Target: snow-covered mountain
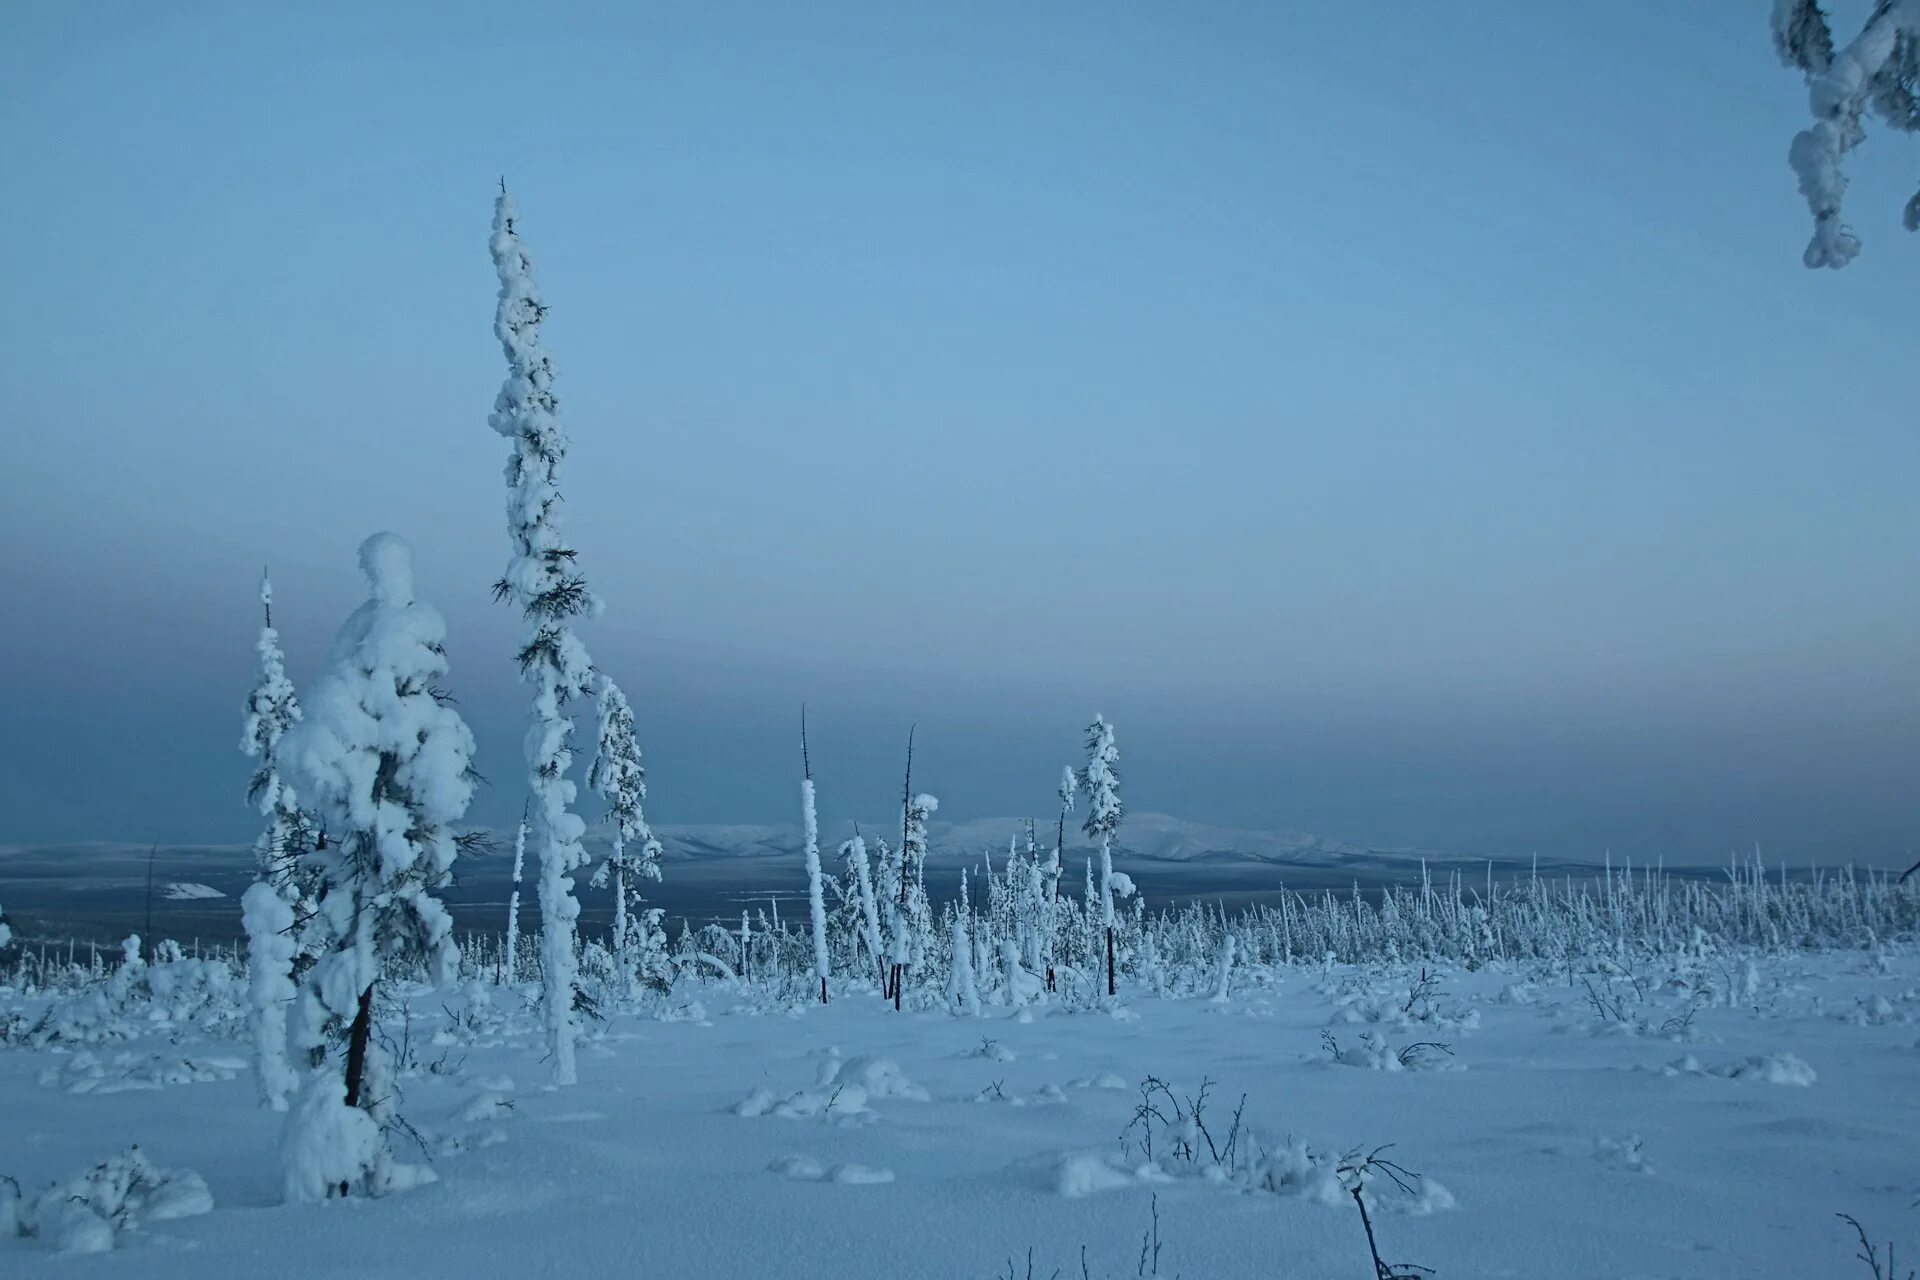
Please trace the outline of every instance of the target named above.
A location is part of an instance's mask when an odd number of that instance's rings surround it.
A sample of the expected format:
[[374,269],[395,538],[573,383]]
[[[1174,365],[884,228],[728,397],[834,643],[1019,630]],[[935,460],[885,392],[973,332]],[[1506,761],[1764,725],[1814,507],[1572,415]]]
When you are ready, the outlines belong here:
[[[1117,851],[1126,857],[1163,862],[1248,861],[1323,867],[1366,861],[1452,860],[1449,856],[1421,850],[1375,849],[1299,831],[1261,831],[1224,827],[1151,812],[1129,812],[1120,831]],[[799,824],[668,824],[656,828],[668,859],[727,858],[790,855],[800,848]],[[1004,817],[929,824],[934,857],[974,857],[986,853],[1004,855],[1010,839],[1024,842],[1025,818]],[[822,822],[821,841],[829,850],[854,833],[853,822]],[[870,841],[876,834],[898,844],[898,818],[888,822],[857,824]],[[1066,844],[1070,853],[1087,845],[1076,823],[1069,822]],[[1055,826],[1042,822],[1036,835],[1042,848],[1051,848]]]
[[[1472,856],[1413,849],[1378,849],[1300,831],[1264,831],[1220,826],[1153,812],[1128,812],[1120,831],[1116,852],[1126,858],[1166,863],[1255,862],[1314,867],[1337,867],[1360,863],[1448,862],[1470,860]],[[86,842],[60,845],[0,845],[0,880],[34,878],[92,888],[145,885],[148,844]],[[799,823],[785,824],[665,824],[654,827],[669,861],[794,857],[803,846]],[[1024,841],[1025,818],[996,817],[930,823],[932,854],[938,861],[1004,855],[1010,839]],[[251,871],[252,845],[164,846],[159,853],[163,870],[188,865]],[[855,830],[854,822],[826,820],[821,823],[820,844],[830,856]],[[870,841],[876,836],[899,843],[899,817],[857,825]],[[1089,843],[1071,819],[1065,835],[1069,856],[1085,855]],[[604,852],[608,834],[596,823],[584,841],[596,856]],[[1041,848],[1050,849],[1056,831],[1052,823],[1041,822],[1036,833]],[[500,847],[510,849],[512,832],[495,832]]]

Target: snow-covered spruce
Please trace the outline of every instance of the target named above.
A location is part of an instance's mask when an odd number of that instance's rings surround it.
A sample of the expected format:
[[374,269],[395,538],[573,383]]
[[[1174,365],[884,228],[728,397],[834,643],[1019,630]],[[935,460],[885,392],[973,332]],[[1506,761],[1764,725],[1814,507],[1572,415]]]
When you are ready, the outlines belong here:
[[531,802],[529,830],[540,866],[541,958],[544,1015],[554,1083],[576,1083],[578,904],[571,875],[585,864],[584,823],[573,811],[577,788],[571,778],[573,722],[568,709],[573,700],[591,693],[595,672],[587,650],[572,630],[572,619],[597,612],[600,607],[561,532],[559,479],[568,446],[553,390],[555,368],[541,341],[540,324],[547,310],[535,286],[531,261],[516,231],[517,208],[503,185],[495,205],[490,247],[500,286],[494,327],[509,368],[488,423],[513,445],[505,473],[509,493],[507,511],[512,558],[494,589],[496,599],[516,605],[533,627],[517,658],[524,679],[533,685],[532,720],[525,741]]
[[293,970],[296,948],[293,935],[295,924],[294,908],[275,885],[263,879],[252,884],[242,897],[242,923],[248,939],[249,1019],[253,1036],[256,1082],[262,1102],[272,1110],[283,1112],[300,1081],[289,1060],[288,1009],[295,996]]
[[971,913],[966,876],[963,869],[958,909],[953,913],[951,929],[951,955],[947,993],[948,1013],[978,1017],[980,1008],[973,961],[973,945],[970,932]]
[[1118,754],[1113,728],[1098,713],[1085,732],[1089,762],[1079,777],[1080,788],[1088,800],[1087,815],[1083,823],[1083,833],[1100,844],[1099,898],[1101,921],[1105,934],[1106,993],[1111,996],[1117,993],[1114,896],[1128,897],[1134,891],[1131,879],[1112,870],[1111,845],[1125,812],[1119,795]]
[[897,1007],[901,1004],[902,984],[909,975],[920,985],[932,978],[927,962],[933,940],[932,910],[925,884],[925,863],[928,850],[928,821],[939,805],[936,797],[924,793],[911,796],[903,805],[902,840],[898,861],[898,878],[894,886],[893,932],[894,998]]
[[303,717],[296,692],[287,674],[272,617],[273,592],[270,580],[263,574],[258,592],[264,618],[256,646],[260,666],[258,679],[247,701],[240,749],[257,763],[249,781],[248,796],[268,822],[256,842],[256,883],[243,900],[243,923],[248,935],[251,1013],[258,1088],[263,1105],[283,1111],[298,1081],[287,1054],[287,1008],[292,996],[292,976],[298,950],[295,933],[300,915],[312,918],[311,903],[304,903],[300,874],[303,856],[317,842],[316,824],[299,804],[295,788],[282,777],[278,759],[280,741]]
[[520,896],[520,885],[522,881],[527,830],[526,819],[524,813],[516,832],[503,960],[504,980],[508,983],[516,982],[518,951]]
[[637,917],[629,915],[630,896],[637,899],[637,880],[659,880],[661,846],[646,822],[643,803],[646,795],[645,773],[631,709],[620,688],[609,678],[602,678],[599,703],[600,727],[597,753],[589,769],[589,785],[606,800],[613,832],[611,853],[594,879],[597,887],[604,878],[611,881],[614,897],[613,953],[622,990],[631,990],[640,942]]
[[1056,793],[1060,806],[1057,820],[1056,839],[1047,866],[1042,935],[1044,954],[1045,982],[1047,993],[1056,991],[1055,957],[1055,942],[1059,921],[1059,886],[1063,871],[1065,823],[1068,815],[1073,812],[1078,787],[1076,774],[1071,766],[1063,766],[1061,779]]
[[864,838],[856,831],[855,835],[841,846],[841,853],[850,868],[859,910],[860,938],[864,943],[869,960],[875,966],[884,988],[887,966],[887,955],[882,938],[879,911]]
[[12,942],[12,930],[7,921],[4,906],[0,904],[0,951],[4,951]]
[[[294,1013],[293,1042],[314,1064],[284,1131],[283,1154],[286,1193],[291,1200],[315,1200],[356,1191],[377,1194],[419,1179],[394,1165],[386,1149],[385,1128],[395,1114],[395,1084],[372,1030],[376,984],[386,962],[419,962],[441,986],[452,982],[458,959],[450,916],[432,891],[448,884],[459,846],[450,826],[466,811],[473,789],[473,737],[437,684],[447,671],[444,621],[432,607],[415,599],[410,549],[397,535],[381,532],[362,543],[359,560],[370,585],[370,599],[348,618],[333,644],[327,673],[310,692],[306,718],[281,741],[281,757],[299,780],[330,837],[304,859],[318,889],[316,908],[331,944],[301,979]],[[345,1025],[344,1062],[329,1053]]]
[[[1859,253],[1859,240],[1841,218],[1847,182],[1843,167],[1847,154],[1865,139],[1863,116],[1870,110],[1891,128],[1905,132],[1920,132],[1920,0],[1879,0],[1857,38],[1837,52],[1819,0],[1775,0],[1772,13],[1774,47],[1783,64],[1805,74],[1813,124],[1793,138],[1788,157],[1814,220],[1814,232],[1802,259],[1809,268],[1842,268]],[[1906,204],[1903,221],[1908,231],[1920,231],[1920,196],[1919,192]]]

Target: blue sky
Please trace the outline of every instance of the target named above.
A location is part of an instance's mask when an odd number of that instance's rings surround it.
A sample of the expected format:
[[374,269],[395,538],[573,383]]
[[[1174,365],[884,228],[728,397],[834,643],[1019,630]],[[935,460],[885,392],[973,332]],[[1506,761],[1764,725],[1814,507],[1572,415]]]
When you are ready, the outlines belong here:
[[825,812],[884,813],[909,722],[920,724],[921,779],[953,817],[1040,812],[1094,710],[1116,721],[1134,806],[1372,842],[1494,852],[1715,858],[1758,842],[1784,857],[1894,861],[1915,840],[1911,781],[1920,762],[1912,304],[1920,246],[1897,227],[1920,148],[1876,130],[1857,159],[1851,210],[1866,256],[1839,274],[1799,266],[1807,219],[1784,159],[1805,95],[1769,51],[1764,5],[1309,6],[1288,4],[81,5],[13,3],[0,55],[8,390],[0,504],[10,625],[0,630],[0,840],[248,838],[238,713],[250,677],[254,576],[271,564],[295,677],[305,683],[358,592],[353,547],[384,527],[416,543],[421,591],[450,617],[454,687],[482,742],[483,819],[516,813],[521,702],[508,657],[520,627],[485,594],[506,559],[501,442],[484,424],[501,373],[485,235],[495,180],[512,182],[546,298],[573,451],[568,526],[609,609],[589,639],[636,702],[659,821],[786,820],[794,806],[797,705],[810,702]]

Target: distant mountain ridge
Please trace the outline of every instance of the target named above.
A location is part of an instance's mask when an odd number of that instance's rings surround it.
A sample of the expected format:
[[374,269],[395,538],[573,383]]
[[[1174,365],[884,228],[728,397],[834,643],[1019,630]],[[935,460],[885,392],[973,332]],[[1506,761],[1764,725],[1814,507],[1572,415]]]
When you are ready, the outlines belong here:
[[[1476,859],[1417,849],[1378,849],[1293,830],[1263,831],[1219,826],[1152,812],[1130,812],[1123,821],[1115,852],[1123,856],[1158,862],[1246,861],[1333,868],[1357,862],[1463,861]],[[655,827],[668,859],[768,857],[793,854],[801,848],[802,832],[796,824],[669,824]],[[933,857],[945,860],[1006,855],[1010,839],[1024,849],[1026,818],[997,817],[928,824]],[[855,832],[854,822],[822,823],[821,844],[829,854]],[[870,843],[876,836],[898,845],[898,819],[890,822],[857,824]],[[1086,854],[1090,845],[1071,817],[1065,834],[1068,857]],[[1041,822],[1034,833],[1040,850],[1050,850],[1056,834],[1055,824]]]
[[[1379,849],[1294,830],[1262,831],[1204,823],[1155,812],[1129,812],[1122,825],[1115,852],[1122,857],[1164,863],[1251,862],[1331,868],[1355,864],[1478,861],[1470,856],[1415,849]],[[655,828],[667,861],[768,858],[798,855],[803,835],[798,824],[662,824]],[[96,872],[110,867],[124,875],[142,873],[149,845],[135,842],[77,841],[39,844],[0,844],[0,870],[25,871],[25,863],[37,864],[35,870],[64,877],[83,868]],[[951,822],[935,821],[928,826],[933,856],[941,862],[1005,856],[1011,839],[1024,848],[1026,818],[993,817]],[[214,862],[244,862],[252,857],[252,845],[192,844],[166,846],[171,853],[188,852]],[[822,822],[821,844],[830,856],[856,829],[852,821]],[[870,842],[878,836],[898,845],[898,819],[857,825]],[[1071,814],[1065,838],[1068,858],[1083,857],[1090,847]],[[1056,830],[1053,822],[1038,823],[1035,838],[1042,851],[1051,849]],[[585,840],[594,854],[604,853],[608,835],[596,824]],[[512,830],[495,831],[501,851],[511,851]]]

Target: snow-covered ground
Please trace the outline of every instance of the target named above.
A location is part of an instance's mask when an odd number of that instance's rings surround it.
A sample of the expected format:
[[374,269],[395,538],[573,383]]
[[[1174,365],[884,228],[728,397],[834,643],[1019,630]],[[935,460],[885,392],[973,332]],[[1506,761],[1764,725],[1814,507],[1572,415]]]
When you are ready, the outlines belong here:
[[[1366,1277],[1372,1267],[1360,1218],[1337,1166],[1349,1151],[1376,1149],[1411,1173],[1404,1191],[1382,1173],[1366,1189],[1383,1256],[1449,1277],[1822,1277],[1867,1274],[1840,1211],[1857,1215],[1879,1239],[1920,1245],[1920,955],[1891,944],[1870,950],[1682,959],[1612,973],[1513,963],[1427,971],[1416,965],[1238,968],[1226,999],[1156,997],[1135,986],[1107,1009],[989,1006],[979,1018],[890,1009],[870,990],[841,990],[825,1008],[690,978],[642,1012],[615,1013],[582,1040],[578,1086],[551,1089],[532,986],[413,992],[382,1029],[407,1067],[398,1158],[429,1163],[438,1180],[382,1199],[285,1205],[276,1116],[257,1103],[238,984],[217,961],[155,966],[152,996],[96,986],[57,998],[0,987],[0,1152],[26,1200],[135,1144],[154,1167],[198,1173],[214,1204],[174,1183],[100,1254],[61,1257],[52,1237],[0,1239],[0,1275],[396,1277],[610,1275],[843,1277],[1007,1275],[1081,1275],[1120,1277],[1157,1274],[1171,1277]],[[1145,1096],[1165,1121],[1138,1118],[1147,1078],[1165,1082]],[[1183,1119],[1204,1086],[1203,1130]]]

